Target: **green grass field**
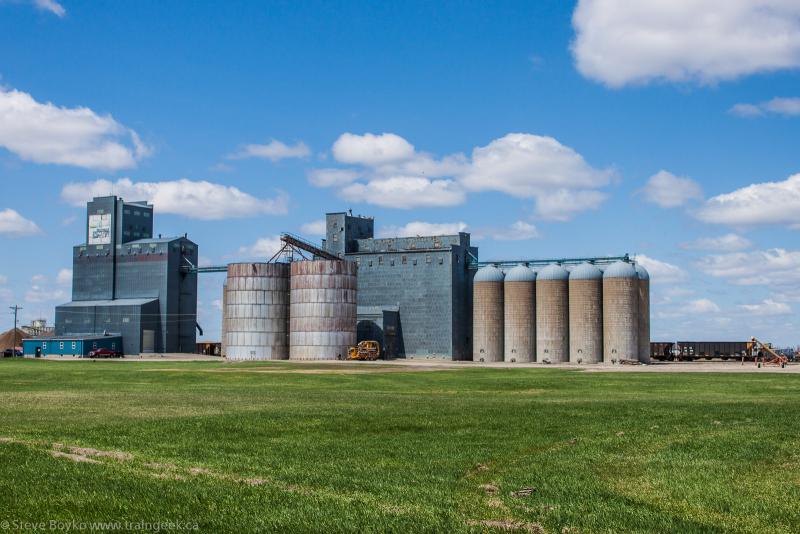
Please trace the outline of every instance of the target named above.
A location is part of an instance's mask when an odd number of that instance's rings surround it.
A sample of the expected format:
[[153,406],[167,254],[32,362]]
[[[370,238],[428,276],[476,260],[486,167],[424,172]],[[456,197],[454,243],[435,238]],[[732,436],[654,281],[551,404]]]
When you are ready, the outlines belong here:
[[[776,374],[600,373],[550,369],[477,369],[422,371],[356,364],[341,366],[276,363],[230,364],[211,362],[68,362],[4,360],[0,366],[0,521],[77,521],[186,522],[204,532],[292,531],[297,532],[472,532],[509,530],[558,533],[623,532],[796,532],[800,526],[800,414],[800,377]],[[533,488],[531,495],[512,495],[523,488]],[[340,373],[340,369],[375,372]]]

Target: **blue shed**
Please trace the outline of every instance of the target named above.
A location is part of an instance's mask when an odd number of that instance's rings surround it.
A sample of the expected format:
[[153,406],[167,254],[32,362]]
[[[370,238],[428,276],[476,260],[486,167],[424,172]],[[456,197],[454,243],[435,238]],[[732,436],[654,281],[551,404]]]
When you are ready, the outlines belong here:
[[105,348],[110,350],[122,352],[122,335],[83,335],[43,338],[32,338],[23,340],[23,352],[25,356],[36,356],[37,347],[41,352],[41,356],[58,355],[78,356],[83,357],[88,356],[89,352],[96,349]]

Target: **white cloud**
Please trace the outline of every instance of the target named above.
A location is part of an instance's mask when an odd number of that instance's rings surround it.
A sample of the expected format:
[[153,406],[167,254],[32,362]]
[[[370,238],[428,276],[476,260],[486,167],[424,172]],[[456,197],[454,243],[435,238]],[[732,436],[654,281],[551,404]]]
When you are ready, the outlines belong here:
[[4,285],[7,284],[8,280],[7,276],[3,275],[0,275],[0,285]]
[[643,266],[649,272],[651,283],[673,283],[682,281],[687,278],[687,273],[678,266],[639,254],[634,259]]
[[573,25],[577,34],[571,46],[577,68],[584,76],[614,88],[632,84],[642,84],[654,81],[714,83],[756,73],[797,68],[800,64],[800,3],[794,0],[580,0],[573,14]]
[[316,169],[309,172],[308,177],[310,183],[315,186],[320,187],[340,187],[351,183],[357,180],[361,176],[358,172],[346,169],[324,168],[326,169]]
[[666,208],[672,208],[681,206],[692,200],[703,199],[703,193],[701,187],[694,180],[684,177],[679,177],[665,170],[662,170],[649,178],[647,184],[640,191],[646,201],[656,204],[661,207]]
[[311,152],[308,146],[302,142],[298,142],[293,145],[288,145],[278,140],[272,139],[268,144],[250,144],[245,146],[240,150],[228,156],[231,159],[261,158],[276,162],[283,159],[296,158],[304,158],[309,156]]
[[267,237],[260,238],[250,245],[240,247],[238,251],[238,256],[251,259],[254,258],[264,260],[268,260],[283,247],[284,243],[280,240],[280,236],[275,235]]
[[398,237],[432,236],[449,235],[453,235],[467,230],[467,225],[463,222],[441,223],[432,223],[420,221],[414,221],[402,226],[389,226],[381,228],[378,232],[378,236],[383,238]]
[[301,234],[305,235],[314,236],[325,236],[327,228],[326,226],[326,222],[324,219],[320,219],[303,224],[300,228]]
[[459,153],[439,158],[416,150],[412,144],[396,134],[358,134],[344,133],[334,144],[333,153],[338,162],[357,165],[358,169],[319,169],[309,173],[309,182],[320,187],[342,187],[340,194],[344,199],[389,207],[402,208],[458,205],[465,201],[467,192],[498,191],[517,197],[534,199],[537,215],[543,219],[568,220],[578,212],[598,207],[606,197],[597,188],[607,185],[615,173],[610,170],[597,170],[588,165],[579,153],[552,138],[522,133],[512,133],[474,150],[470,159]]
[[753,184],[728,193],[715,196],[707,200],[703,206],[696,212],[696,216],[704,222],[737,226],[768,224],[800,225],[800,174],[796,174],[781,182],[768,182]]
[[75,206],[84,206],[87,201],[96,196],[108,195],[113,191],[115,195],[134,200],[146,200],[152,202],[157,212],[183,215],[190,218],[206,220],[247,217],[264,214],[278,215],[288,213],[288,195],[282,192],[270,199],[259,199],[232,186],[227,186],[206,181],[193,181],[186,179],[157,182],[134,182],[128,178],[123,178],[115,182],[100,179],[93,182],[71,183],[64,186],[61,193],[62,199]]
[[774,249],[713,255],[702,258],[696,263],[699,269],[710,276],[727,279],[734,285],[792,286],[800,282],[800,251],[788,251],[784,249],[776,248]]
[[772,98],[774,99],[756,104],[740,103],[733,106],[728,112],[741,117],[756,117],[763,116],[767,114],[773,114],[787,116],[796,116],[800,115],[800,98]]
[[755,304],[744,304],[738,306],[740,309],[754,315],[767,316],[785,315],[792,313],[792,309],[787,303],[777,302],[771,299],[764,299],[761,303]]
[[352,183],[341,190],[341,195],[343,199],[355,202],[363,202],[385,207],[408,209],[416,207],[436,207],[457,205],[463,203],[465,199],[465,194],[458,184],[451,180],[431,180],[425,177],[403,176],[390,177],[392,178],[375,179],[366,183]]
[[110,115],[101,116],[86,107],[72,108],[58,107],[51,103],[38,103],[28,93],[0,88],[0,145],[27,161],[38,163],[70,165],[91,169],[112,170],[134,167],[137,161],[149,154],[150,149],[143,144],[136,133],[115,121]]
[[691,314],[716,313],[721,311],[719,306],[714,302],[708,299],[702,298],[704,299],[691,300],[685,307],[685,311]]
[[344,133],[337,140],[331,149],[336,160],[343,163],[373,166],[409,159],[415,154],[415,148],[407,141],[398,135],[390,133],[385,133],[377,135],[369,133],[362,135]]
[[520,241],[533,239],[537,239],[541,236],[536,226],[524,221],[517,221],[506,227],[496,227],[480,228],[472,231],[472,236],[473,240],[492,239],[502,241]]
[[693,241],[681,244],[682,248],[694,250],[714,251],[729,252],[743,250],[752,246],[752,242],[746,238],[734,233],[730,233],[717,237],[699,238]]
[[73,273],[72,269],[64,268],[59,270],[56,278],[56,282],[60,285],[71,285],[72,281]]
[[31,284],[26,292],[25,297],[26,302],[33,303],[39,303],[54,302],[66,300],[67,294],[63,289],[50,287],[47,277],[41,274],[37,274],[31,277]]
[[11,237],[20,237],[33,235],[41,233],[41,230],[36,223],[24,217],[14,210],[9,208],[0,210],[0,235]]
[[66,14],[66,10],[58,1],[54,0],[33,0],[33,4],[40,10],[49,12],[55,15],[62,19]]

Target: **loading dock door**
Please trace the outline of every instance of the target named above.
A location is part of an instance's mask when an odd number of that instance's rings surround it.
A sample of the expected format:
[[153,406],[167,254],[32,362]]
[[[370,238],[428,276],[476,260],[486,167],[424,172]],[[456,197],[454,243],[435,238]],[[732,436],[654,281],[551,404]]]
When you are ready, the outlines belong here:
[[155,335],[155,330],[146,330],[146,329],[142,331],[142,353],[154,353]]

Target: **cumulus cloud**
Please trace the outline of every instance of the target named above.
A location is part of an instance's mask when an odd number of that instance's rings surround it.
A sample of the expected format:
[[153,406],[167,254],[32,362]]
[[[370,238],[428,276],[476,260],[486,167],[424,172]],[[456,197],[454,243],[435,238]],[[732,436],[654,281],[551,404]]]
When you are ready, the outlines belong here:
[[702,0],[686,1],[664,0],[580,0],[573,14],[573,24],[576,34],[571,47],[577,68],[584,76],[613,88],[656,81],[714,83],[756,73],[797,68],[800,64],[800,4],[794,0]]
[[409,159],[415,154],[415,149],[407,140],[395,134],[390,133],[376,134],[367,133],[363,135],[344,133],[337,140],[331,149],[336,160],[345,163],[369,166],[377,166],[388,163]]
[[424,177],[408,176],[394,176],[394,177],[375,179],[365,183],[353,183],[343,188],[340,194],[343,199],[355,202],[363,202],[385,207],[408,209],[419,207],[437,207],[457,205],[463,203],[465,199],[465,193],[456,182],[449,180],[432,180]]
[[714,313],[721,311],[720,307],[714,302],[708,299],[702,298],[704,299],[691,300],[685,307],[685,311],[691,314]]
[[682,248],[693,250],[715,251],[728,252],[743,250],[752,246],[752,242],[746,238],[734,233],[731,233],[716,237],[699,238],[693,241],[681,244]]
[[453,235],[467,230],[467,224],[463,222],[441,223],[432,223],[420,221],[413,221],[401,226],[388,226],[381,228],[378,232],[378,236],[383,238],[398,237],[432,236],[447,235]]
[[36,8],[40,10],[49,12],[59,17],[59,18],[63,18],[66,14],[66,10],[58,1],[54,0],[33,0],[33,3]]
[[314,169],[308,173],[309,182],[313,185],[319,187],[340,187],[351,183],[357,180],[361,176],[358,172],[346,169],[326,168],[322,169]]
[[308,146],[302,142],[298,142],[293,145],[288,145],[278,140],[272,139],[268,144],[248,144],[238,151],[228,156],[231,159],[238,159],[257,158],[268,159],[274,163],[283,159],[298,158],[304,158],[309,156],[311,152]]
[[56,279],[57,284],[62,285],[71,285],[73,276],[73,269],[61,268],[58,273]]
[[26,302],[33,303],[41,303],[61,301],[65,300],[67,296],[66,292],[60,288],[52,288],[47,277],[41,274],[36,274],[31,279],[30,285],[25,295]]
[[274,198],[261,199],[244,192],[235,187],[204,181],[193,181],[186,179],[157,182],[134,182],[128,178],[123,178],[115,182],[100,179],[92,182],[68,183],[62,189],[61,196],[63,200],[75,206],[82,206],[94,197],[108,195],[113,191],[116,195],[133,200],[145,200],[152,202],[158,212],[182,215],[190,218],[206,220],[246,217],[263,214],[278,215],[288,213],[288,195],[280,191]]
[[120,124],[109,115],[101,116],[86,107],[72,108],[59,107],[51,103],[39,103],[28,93],[0,88],[0,145],[25,160],[37,163],[69,165],[91,169],[108,170],[117,170],[136,166],[137,161],[150,153],[150,149],[142,143],[136,132]]
[[16,211],[9,208],[0,210],[0,235],[10,237],[20,237],[29,236],[41,233],[41,230],[36,223],[24,217]]
[[479,228],[471,232],[473,240],[492,239],[502,241],[520,241],[540,238],[541,236],[536,226],[530,223],[523,221],[517,221],[506,227],[495,227]]
[[792,313],[791,307],[785,303],[775,301],[771,299],[764,299],[761,303],[753,304],[743,304],[738,306],[738,308],[750,314],[764,316],[769,316],[784,315]]
[[278,235],[276,235],[257,239],[253,244],[240,247],[238,251],[238,256],[249,259],[269,259],[283,247],[283,243]]
[[689,178],[676,176],[668,171],[662,170],[649,178],[645,186],[639,191],[646,201],[657,205],[664,208],[672,208],[681,206],[692,200],[703,199],[703,193],[701,188],[698,183]]
[[301,225],[300,230],[303,235],[318,236],[325,236],[327,228],[326,226],[326,222],[324,219],[320,219]]
[[635,260],[643,266],[649,272],[651,283],[655,284],[662,283],[673,283],[685,280],[688,276],[686,272],[678,266],[640,254],[636,256]]
[[333,144],[333,155],[338,162],[358,166],[346,169],[319,169],[309,173],[309,182],[320,187],[341,187],[339,195],[348,200],[399,208],[430,206],[449,206],[463,203],[468,192],[497,191],[516,197],[533,199],[537,214],[541,219],[568,220],[580,211],[597,208],[607,196],[596,189],[609,184],[614,174],[612,170],[599,170],[588,165],[581,155],[550,137],[521,133],[512,133],[473,150],[471,158],[459,153],[439,158],[416,150],[413,145],[398,135],[389,133],[360,135],[345,133]]
[[796,116],[800,115],[800,98],[774,98],[770,100],[756,104],[740,103],[735,105],[728,111],[732,114],[746,118],[763,116],[769,114],[788,116]]
[[791,286],[800,282],[800,251],[791,251],[779,248],[765,250],[709,255],[702,258],[696,263],[699,269],[710,276],[728,279],[730,283],[737,285]]
[[696,216],[704,222],[737,226],[741,226],[765,224],[781,224],[793,226],[800,225],[800,174],[796,174],[780,182],[768,182],[753,184],[728,193],[715,196],[707,200],[703,206],[696,212]]

